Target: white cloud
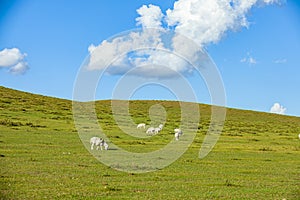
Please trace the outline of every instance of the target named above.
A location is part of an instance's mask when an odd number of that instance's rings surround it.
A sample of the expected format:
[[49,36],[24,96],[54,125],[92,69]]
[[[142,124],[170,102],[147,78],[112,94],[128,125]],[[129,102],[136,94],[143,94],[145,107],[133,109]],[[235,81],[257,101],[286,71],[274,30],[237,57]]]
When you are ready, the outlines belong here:
[[240,62],[250,64],[248,65],[253,65],[257,64],[257,60],[248,52],[246,57],[242,58],[240,61]]
[[[280,2],[277,0],[183,0],[179,0],[174,3],[173,8],[167,9],[164,15],[159,6],[151,5],[144,5],[136,10],[140,16],[136,18],[137,24],[143,28],[142,32],[134,32],[116,37],[110,41],[104,41],[98,45],[90,45],[89,49],[90,55],[90,60],[87,67],[92,70],[100,69],[101,70],[105,69],[108,65],[112,64],[110,68],[107,72],[111,74],[122,74],[135,67],[143,66],[145,68],[139,68],[139,76],[143,76],[143,71],[145,76],[149,76],[149,74],[154,74],[169,77],[166,71],[157,70],[158,66],[169,66],[172,72],[190,74],[193,69],[185,62],[180,61],[177,56],[171,55],[173,53],[180,53],[186,60],[194,62],[200,62],[203,58],[203,54],[199,55],[199,47],[202,48],[212,43],[217,43],[230,31],[235,31],[243,27],[249,28],[249,24],[246,17],[251,8],[257,5],[266,5]],[[174,35],[168,35],[170,41],[167,45],[163,40],[163,36],[167,30],[167,27],[174,31]],[[241,62],[246,62],[252,65],[257,63],[255,58],[249,56],[241,60]],[[143,47],[152,49],[150,51],[139,50]],[[189,38],[192,42],[188,42],[182,36]],[[138,48],[139,52],[131,53]],[[146,30],[149,28],[154,28],[157,30]],[[156,73],[149,73],[152,69]],[[170,55],[165,55],[167,51]],[[197,48],[194,47],[197,43]]]
[[188,37],[194,40],[201,46],[208,44],[212,42],[215,43],[219,41],[226,31],[236,29],[242,26],[247,26],[246,20],[244,15],[246,11],[239,11],[239,8],[235,8],[230,5],[229,1],[208,0],[181,0],[175,2],[173,9],[167,10],[167,14],[166,19],[169,26],[175,26],[175,31]]
[[248,59],[245,57],[246,58],[243,58],[239,61],[243,63],[247,62]]
[[126,57],[128,52],[133,52],[134,50],[152,47],[154,49],[164,48],[162,42],[160,38],[160,31],[157,29],[148,29],[142,32],[131,32],[128,34],[121,35],[109,41],[104,40],[99,46],[90,45],[88,49],[90,54],[90,58],[88,66],[88,69],[98,69],[103,70],[108,66],[112,64],[114,66],[123,67],[127,64],[130,59]]
[[144,5],[138,9],[137,8],[137,13],[141,16],[137,18],[136,17],[137,25],[142,25],[142,27],[147,28],[161,28],[162,24],[162,22],[163,14],[160,8],[160,7],[151,4],[148,6]]
[[179,0],[174,3],[173,9],[168,9],[166,12],[166,20],[169,26],[174,26],[176,31],[188,37],[197,42],[198,45],[203,46],[212,43],[216,43],[229,31],[234,31],[242,27],[248,28],[249,24],[246,17],[251,8],[259,4],[260,5],[266,4],[279,3],[279,0],[208,0]]
[[264,0],[264,3],[268,4],[272,4],[277,3],[277,4],[286,3],[286,0]]
[[249,60],[249,64],[256,64],[258,62],[252,57],[250,57]]
[[286,108],[285,108],[281,105],[278,103],[273,103],[275,104],[271,107],[270,112],[272,113],[281,114],[285,114]]
[[272,61],[276,64],[282,64],[287,63],[287,59],[279,59]]
[[15,48],[9,49],[6,48],[1,51],[0,52],[0,68],[7,68],[10,73],[17,74],[24,74],[29,68],[27,62],[25,61],[26,53],[21,53],[21,51],[17,48]]
[[29,68],[27,63],[25,62],[20,62],[10,68],[9,71],[10,73],[15,74],[22,74],[26,73],[26,72]]

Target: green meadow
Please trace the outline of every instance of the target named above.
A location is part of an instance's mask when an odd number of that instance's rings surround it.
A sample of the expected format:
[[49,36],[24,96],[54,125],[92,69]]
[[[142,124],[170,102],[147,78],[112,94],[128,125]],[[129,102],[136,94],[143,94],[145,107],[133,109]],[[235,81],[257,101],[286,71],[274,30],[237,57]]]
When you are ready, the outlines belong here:
[[[196,136],[186,152],[177,160],[170,165],[154,172],[144,173],[128,173],[116,170],[99,162],[83,144],[76,129],[73,118],[72,101],[32,94],[0,87],[0,167],[1,171],[0,182],[0,199],[273,199],[300,199],[300,141],[298,137],[300,130],[300,118],[296,117],[233,109],[228,108],[222,134],[212,151],[203,159],[199,159],[199,150],[210,125],[211,115],[211,105],[199,104],[200,119]],[[171,101],[129,101],[130,115],[135,123],[150,123],[149,110],[153,105],[159,105],[165,108],[167,117],[165,128],[158,134],[150,138],[135,138],[124,133],[118,126],[114,119],[110,100],[95,101],[96,114],[100,126],[113,143],[129,151],[136,152],[148,152],[161,148],[174,139],[173,128],[179,126],[181,118],[179,102]]]

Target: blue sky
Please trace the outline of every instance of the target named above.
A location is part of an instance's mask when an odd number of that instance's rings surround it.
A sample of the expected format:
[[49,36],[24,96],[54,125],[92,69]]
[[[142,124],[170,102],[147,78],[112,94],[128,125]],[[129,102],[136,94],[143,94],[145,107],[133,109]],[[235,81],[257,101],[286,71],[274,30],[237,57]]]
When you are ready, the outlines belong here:
[[[89,53],[88,49],[91,44],[100,45],[105,40],[121,32],[137,28],[136,19],[139,15],[136,11],[144,5],[152,4],[160,7],[164,16],[167,9],[172,9],[175,1],[171,0],[160,1],[156,0],[101,1],[63,1],[59,0],[43,1],[22,1],[0,0],[0,50],[5,55],[4,49],[15,49],[14,53],[20,56],[18,67],[4,66],[0,67],[0,85],[7,87],[29,92],[68,99],[72,99],[73,88],[76,77],[80,67]],[[229,29],[217,39],[198,40],[197,35],[192,35],[193,39],[202,44],[218,68],[223,81],[226,92],[227,106],[237,108],[269,112],[274,103],[279,103],[279,110],[288,115],[300,116],[300,96],[299,92],[300,78],[299,54],[300,50],[300,4],[296,1],[287,1],[282,4],[254,5],[246,14],[248,24],[234,29]],[[156,85],[142,88],[131,97],[145,99],[150,98],[163,99],[171,99],[175,96],[163,88]],[[116,82],[120,79],[120,75],[110,75],[103,78],[102,90],[98,92],[96,98],[101,99],[111,98],[111,94]],[[210,103],[210,98],[208,92],[203,90],[205,83],[196,77],[187,77],[195,91],[199,102]],[[153,90],[158,91],[156,95],[144,95]],[[152,10],[149,15],[146,8],[144,15],[154,16]],[[22,69],[20,74],[18,69]],[[141,22],[146,24],[145,20]]]

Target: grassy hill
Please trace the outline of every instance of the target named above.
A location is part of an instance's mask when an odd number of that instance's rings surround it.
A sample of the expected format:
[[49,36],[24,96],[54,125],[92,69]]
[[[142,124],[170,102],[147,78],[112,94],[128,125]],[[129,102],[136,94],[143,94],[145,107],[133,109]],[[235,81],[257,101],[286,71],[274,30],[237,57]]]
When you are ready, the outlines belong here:
[[[0,167],[1,171],[0,184],[1,190],[0,199],[40,199],[44,198],[53,199],[300,199],[300,141],[298,137],[300,130],[300,118],[273,114],[233,109],[227,109],[227,115],[222,134],[212,152],[201,161],[198,157],[199,150],[210,123],[210,105],[200,105],[201,118],[196,137],[192,144],[182,157],[168,167],[154,172],[141,174],[120,172],[105,166],[93,157],[83,145],[74,125],[71,101],[37,95],[0,87]],[[110,101],[96,101],[96,107],[97,115],[100,125],[114,143],[130,151],[137,152],[151,151],[161,147],[173,139],[172,129],[180,123],[180,108],[178,102],[160,101],[130,101],[130,113],[133,117],[134,122],[151,122],[147,112],[151,106],[159,104],[163,106],[168,114],[168,118],[165,129],[158,135],[149,139],[137,139],[126,135],[118,127],[113,118]]]

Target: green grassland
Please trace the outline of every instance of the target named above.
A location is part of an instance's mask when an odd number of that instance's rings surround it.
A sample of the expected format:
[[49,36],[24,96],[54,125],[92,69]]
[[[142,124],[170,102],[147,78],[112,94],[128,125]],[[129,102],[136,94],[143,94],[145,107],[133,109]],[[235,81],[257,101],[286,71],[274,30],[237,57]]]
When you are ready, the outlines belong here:
[[[300,130],[300,118],[296,117],[233,109],[227,109],[227,115],[222,134],[212,152],[202,160],[198,158],[199,150],[210,123],[211,109],[209,105],[199,104],[201,117],[199,122],[197,135],[187,151],[176,161],[167,167],[150,173],[128,173],[115,170],[99,162],[84,146],[80,139],[74,124],[71,101],[27,93],[0,87],[0,167],[1,171],[0,184],[1,190],[0,199],[149,199],[300,199],[300,141],[298,137]],[[165,127],[161,133],[151,138],[139,139],[124,134],[118,127],[112,115],[111,101],[96,101],[97,117],[102,128],[112,142],[129,151],[138,152],[152,151],[163,146],[175,138],[171,131],[180,124],[180,107],[178,102],[166,101],[130,101],[130,114],[135,123],[145,122],[150,124],[149,111],[150,107],[158,104],[164,107],[168,116]]]

